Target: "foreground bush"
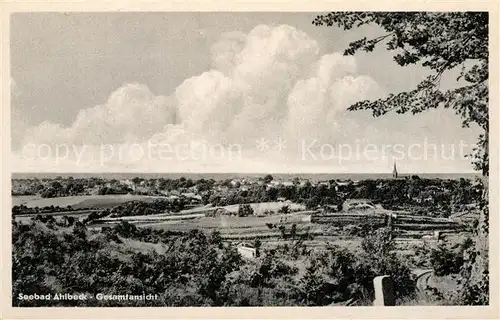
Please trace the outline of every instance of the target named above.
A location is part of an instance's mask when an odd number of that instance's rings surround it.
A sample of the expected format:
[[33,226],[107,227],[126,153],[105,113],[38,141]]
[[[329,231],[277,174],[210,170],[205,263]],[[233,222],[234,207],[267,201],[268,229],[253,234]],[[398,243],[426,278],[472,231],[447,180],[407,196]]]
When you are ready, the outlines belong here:
[[[388,274],[394,278],[398,297],[411,295],[414,289],[409,269],[394,256],[386,251],[386,245],[368,248],[360,255],[332,246],[327,252],[312,252],[293,258],[275,250],[263,250],[258,258],[244,261],[233,245],[223,242],[217,232],[208,235],[198,230],[180,233],[138,228],[125,222],[112,228],[104,228],[100,231],[89,231],[80,221],[65,227],[33,220],[29,225],[13,222],[12,289],[14,306],[245,306],[270,306],[327,305],[352,299],[367,301],[373,299],[373,279],[375,275]],[[67,300],[29,301],[16,299],[19,294],[48,294],[58,292],[94,296],[98,293],[111,294],[158,294],[158,300],[140,301],[100,301],[93,299],[82,301]],[[306,263],[306,271],[301,273],[295,264],[296,258]],[[142,246],[137,248],[130,243]]]

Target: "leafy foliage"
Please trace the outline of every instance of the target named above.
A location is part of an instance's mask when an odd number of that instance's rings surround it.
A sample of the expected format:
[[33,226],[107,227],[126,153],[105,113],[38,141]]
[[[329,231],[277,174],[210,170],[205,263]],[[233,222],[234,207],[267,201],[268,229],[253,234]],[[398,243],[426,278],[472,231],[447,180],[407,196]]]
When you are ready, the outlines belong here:
[[[280,254],[275,250],[262,250],[259,243],[254,243],[261,251],[259,258],[244,261],[232,244],[223,242],[217,232],[208,235],[196,229],[181,234],[146,228],[139,228],[124,221],[113,228],[104,228],[100,231],[90,231],[79,221],[68,227],[53,226],[49,218],[43,222],[34,220],[29,224],[13,222],[12,289],[14,306],[257,306],[325,305],[350,299],[371,297],[373,276],[382,271],[395,277],[397,284],[412,288],[399,280],[407,271],[400,261],[392,259],[374,263],[374,258],[367,255],[359,256],[344,249],[333,247],[325,252],[304,252],[300,258],[305,260],[308,266],[304,274],[291,262],[289,256]],[[81,293],[91,297],[98,293],[111,294],[159,294],[159,300],[133,301],[101,301],[92,298],[85,301],[65,300],[19,300],[15,298],[20,294],[46,294],[55,292]],[[131,243],[141,244],[141,249],[134,249]]]
[[238,216],[240,217],[244,217],[249,216],[254,214],[254,211],[251,205],[247,204],[240,204],[238,208]]
[[430,261],[434,271],[434,274],[438,276],[443,276],[451,274],[455,274],[459,272],[460,268],[463,263],[463,252],[455,252],[451,250],[442,244],[436,249],[432,249],[430,256]]
[[362,240],[362,248],[364,252],[363,258],[376,275],[390,275],[394,283],[396,297],[399,298],[413,296],[415,289],[415,285],[413,276],[407,264],[403,263],[397,256],[394,251],[394,244],[391,228],[382,228],[372,231]]
[[[173,305],[187,303],[191,305],[221,305],[218,292],[226,275],[240,266],[242,262],[235,248],[215,245],[202,232],[195,230],[180,236],[161,235],[161,241],[171,249],[160,255],[156,251],[132,252],[114,250],[122,238],[141,238],[141,232],[135,226],[125,223],[113,229],[106,229],[97,234],[90,233],[83,224],[78,223],[66,232],[53,232],[40,222],[34,222],[29,225],[19,224],[14,225],[13,234],[13,296],[17,297],[19,293],[28,294],[45,294],[57,292],[69,292],[93,295],[97,293],[114,294],[122,294],[126,292],[130,294],[160,294],[160,299],[156,301],[141,301],[141,305],[149,306],[160,305]],[[18,300],[14,298],[14,306],[75,305],[76,301],[34,301]],[[82,302],[87,306],[95,306],[130,305],[128,301],[112,302],[90,300]],[[184,292],[179,296],[172,296],[173,292]],[[185,295],[192,291],[190,297]],[[148,240],[146,236],[141,240]]]
[[[476,247],[470,250],[470,259],[464,264],[461,272],[465,280],[461,288],[462,300],[465,304],[487,304],[489,289],[488,262],[488,190],[487,181],[489,174],[489,119],[488,114],[489,92],[488,88],[489,24],[488,12],[335,12],[324,15],[318,15],[312,23],[318,25],[336,26],[347,30],[369,24],[378,25],[386,33],[373,39],[362,38],[351,43],[343,54],[352,55],[360,50],[370,52],[378,45],[384,43],[388,51],[394,52],[394,61],[401,66],[417,64],[429,69],[431,74],[410,91],[390,94],[386,97],[372,101],[360,101],[349,107],[349,110],[371,110],[375,118],[389,112],[404,113],[410,112],[414,114],[436,107],[452,108],[462,119],[462,126],[469,127],[472,123],[485,131],[479,136],[477,145],[472,155],[474,168],[481,172],[485,181],[481,204],[481,212],[476,235]],[[439,88],[442,75],[457,67],[461,67],[461,73],[457,80],[457,87],[443,91]]]

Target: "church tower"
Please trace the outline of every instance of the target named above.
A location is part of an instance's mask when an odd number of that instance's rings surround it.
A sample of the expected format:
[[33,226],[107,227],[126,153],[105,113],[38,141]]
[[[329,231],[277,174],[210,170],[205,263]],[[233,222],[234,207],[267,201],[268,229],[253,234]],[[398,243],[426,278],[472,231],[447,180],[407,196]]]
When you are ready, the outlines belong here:
[[398,174],[395,160],[394,162],[393,173],[393,178],[396,179],[398,178]]

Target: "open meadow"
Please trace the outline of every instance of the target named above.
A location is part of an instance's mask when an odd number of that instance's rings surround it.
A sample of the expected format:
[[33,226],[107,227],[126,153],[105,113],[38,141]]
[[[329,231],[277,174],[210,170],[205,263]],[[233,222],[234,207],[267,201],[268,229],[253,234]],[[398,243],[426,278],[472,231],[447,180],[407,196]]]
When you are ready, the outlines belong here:
[[131,201],[138,201],[151,202],[157,199],[165,198],[167,197],[135,195],[125,194],[127,195],[90,195],[72,196],[48,198],[42,198],[38,196],[12,196],[12,206],[21,205],[21,204],[29,208],[40,207],[38,208],[53,206],[65,207],[70,206],[75,210],[86,209],[101,209],[110,208]]
[[[103,227],[114,227],[123,221],[133,224],[139,228],[150,228],[175,232],[185,232],[196,229],[209,233],[217,230],[226,241],[250,241],[261,240],[264,247],[274,247],[285,244],[291,239],[285,239],[285,234],[293,228],[297,236],[308,235],[309,238],[302,241],[304,245],[316,249],[323,249],[330,245],[339,245],[353,251],[358,251],[363,236],[360,232],[360,226],[371,223],[372,226],[386,223],[388,216],[396,217],[394,223],[396,249],[405,256],[410,256],[423,246],[433,247],[437,243],[433,233],[436,229],[453,242],[458,243],[469,234],[460,231],[462,225],[458,214],[453,218],[441,218],[422,216],[382,209],[379,205],[373,210],[353,210],[346,212],[323,214],[318,211],[307,211],[304,205],[288,202],[273,202],[251,203],[253,215],[242,217],[237,216],[239,205],[216,206],[202,205],[176,212],[167,211],[149,215],[107,216],[100,218],[88,225],[89,229],[97,230]],[[23,204],[29,208],[55,206],[65,207],[70,205],[73,211],[54,212],[51,215],[60,220],[64,216],[85,219],[90,213],[112,208],[125,203],[136,201],[149,203],[165,197],[134,195],[94,195],[92,196],[76,196],[49,198],[44,199],[34,196],[24,196],[12,197],[13,204]],[[17,221],[29,222],[35,215],[22,214],[15,217]],[[285,214],[277,212],[286,205],[291,212]],[[226,213],[218,216],[211,215],[219,209]]]

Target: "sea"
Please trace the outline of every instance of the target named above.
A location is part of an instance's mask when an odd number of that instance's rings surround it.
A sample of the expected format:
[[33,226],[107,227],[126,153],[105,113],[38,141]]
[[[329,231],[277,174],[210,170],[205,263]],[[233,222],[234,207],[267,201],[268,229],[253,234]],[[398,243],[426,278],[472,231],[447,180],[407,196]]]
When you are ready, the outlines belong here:
[[[168,179],[177,179],[183,177],[187,179],[197,180],[202,179],[213,179],[218,181],[229,179],[254,179],[271,174],[275,180],[289,181],[295,178],[303,179],[307,179],[311,181],[326,181],[334,179],[355,181],[373,179],[371,180],[382,179],[388,179],[392,178],[392,173],[151,173],[146,173],[12,173],[12,179],[31,179],[35,178],[42,179],[47,179],[59,177],[65,178],[69,177],[78,178],[88,178],[95,177],[109,180],[114,179],[120,180],[125,179],[131,179],[135,177],[139,177],[145,179],[157,179],[161,178]],[[480,173],[468,173],[417,173],[399,174],[398,177],[401,178],[417,175],[421,178],[436,179],[451,179],[456,180],[463,178],[472,180],[481,176]]]

